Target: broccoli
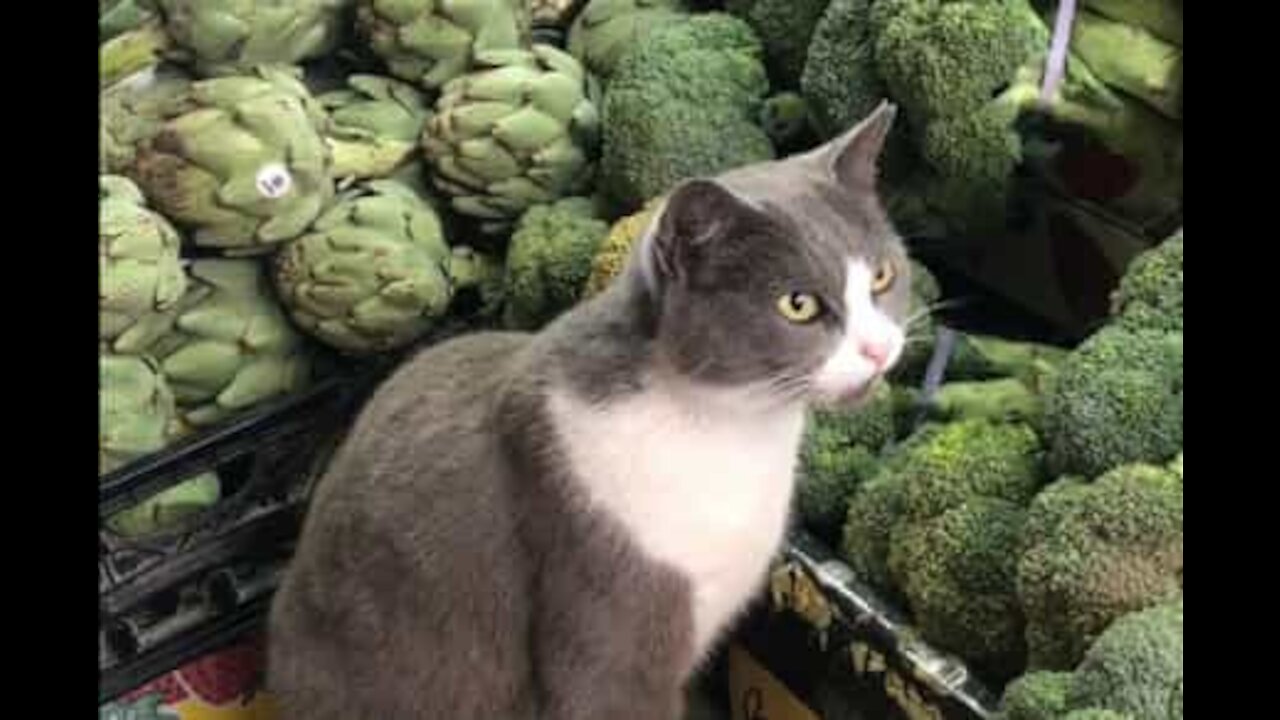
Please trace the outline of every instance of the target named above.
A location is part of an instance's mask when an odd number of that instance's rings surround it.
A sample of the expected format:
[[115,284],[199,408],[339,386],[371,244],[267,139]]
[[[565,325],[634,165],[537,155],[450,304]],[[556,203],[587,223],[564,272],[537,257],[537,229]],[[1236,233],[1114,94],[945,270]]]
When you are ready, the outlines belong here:
[[831,0],[815,26],[800,81],[801,90],[811,108],[815,123],[823,137],[832,137],[852,126],[865,117],[888,95],[875,67],[873,52],[873,41],[869,26],[870,0]]
[[804,98],[795,92],[787,91],[772,96],[766,99],[761,109],[759,123],[779,153],[786,154],[799,151],[814,144],[812,140],[808,107]]
[[840,547],[840,555],[861,582],[895,600],[897,596],[888,568],[889,545],[891,528],[901,515],[903,482],[900,476],[880,472],[872,479],[860,485],[849,499]]
[[[1127,717],[1136,720],[1183,720],[1183,688],[1183,600],[1178,598],[1123,616],[1113,622],[1089,649],[1073,676],[1067,699],[1068,707],[1078,711],[1088,709],[1113,712],[1112,717]],[[1068,718],[1077,716],[1074,711]]]
[[600,183],[607,196],[625,211],[635,210],[643,203],[662,194],[682,180],[698,176],[711,176],[732,168],[775,158],[774,150],[764,130],[756,123],[768,85],[759,42],[746,22],[722,13],[705,13],[679,23],[665,24],[651,29],[623,54],[606,90],[603,105],[604,148],[600,166]]
[[758,35],[764,47],[766,64],[775,88],[796,88],[805,67],[806,57],[814,31],[830,0],[738,0],[727,4],[725,9],[748,22]]
[[884,459],[876,476],[858,488],[849,501],[841,544],[841,555],[862,581],[877,590],[893,595],[896,591],[889,563],[892,536],[900,523],[927,521],[974,498],[998,499],[1025,506],[1040,483],[1039,441],[1034,432],[1026,426],[975,420],[942,425],[928,425],[912,435]]
[[885,472],[902,477],[902,519],[909,521],[927,520],[976,497],[999,499],[1021,505],[1028,504],[1042,484],[1042,452],[1040,439],[1031,427],[1021,424],[1006,424],[983,420],[964,420],[943,425],[927,426],[902,446],[898,453],[886,462]]
[[1063,670],[1076,666],[1091,642],[1117,617],[1155,604],[1181,593],[1183,558],[1183,486],[1179,479],[1164,468],[1146,465],[1126,465],[1110,472],[1091,483],[1068,477],[1047,487],[1032,502],[1025,525],[1017,569],[1017,591],[1027,622],[1026,636],[1032,668]]
[[1050,450],[1050,466],[1057,473],[1075,473],[1093,477],[1119,465],[1136,462],[1166,462],[1183,447],[1183,334],[1109,326],[1096,333],[1065,359],[1045,398],[1044,426]]
[[800,455],[800,470],[796,493],[797,509],[802,520],[809,529],[824,540],[837,544],[846,515],[848,500],[860,484],[874,476],[879,466],[877,453],[894,439],[893,393],[888,383],[880,385],[864,407],[854,412],[819,411],[814,413],[807,427]]
[[973,497],[926,521],[898,523],[891,532],[888,566],[892,577],[896,579],[922,637],[940,648],[955,653],[970,663],[983,677],[1007,681],[1025,666],[1024,624],[1015,592],[1017,548],[1026,511],[1021,505],[1002,500]]
[[1168,469],[1178,477],[1180,481],[1183,479],[1183,452],[1180,451],[1168,465]]
[[1089,708],[1090,709],[1076,710],[1072,711],[1063,716],[1061,720],[1137,720],[1133,716],[1108,710]]
[[1056,720],[1067,710],[1067,695],[1070,690],[1072,675],[1067,672],[1038,671],[1025,674],[1007,685],[1004,691],[998,716],[998,720]]
[[945,422],[967,419],[984,419],[1001,422],[1021,422],[1036,428],[1041,423],[1042,399],[1022,381],[1014,378],[1000,378],[992,380],[951,382],[943,384],[933,396],[927,409],[930,419]]
[[504,324],[512,329],[533,330],[550,321],[577,301],[591,270],[592,258],[608,230],[608,224],[594,216],[593,202],[585,198],[567,198],[550,205],[533,206],[522,216],[512,236],[506,262],[506,303]]
[[576,57],[598,78],[607,83],[621,57],[631,45],[656,25],[686,19],[686,3],[682,0],[591,0],[577,15],[568,33],[567,49]]
[[1111,150],[1135,159],[1153,179],[1180,176],[1180,169],[1175,170],[1177,126],[1134,101],[1110,91],[1079,58],[1069,57],[1063,82],[1047,107],[1040,104],[1041,80],[1050,30],[1027,0],[877,0],[870,13],[877,68],[893,96],[902,103],[920,152],[934,180],[925,186],[926,198],[961,233],[981,233],[1003,229],[1013,188],[1014,171],[1025,159],[1021,120],[1038,116],[1065,126],[1082,129]]
[[1153,248],[1138,255],[1131,261],[1112,297],[1112,312],[1119,324],[1129,328],[1162,330],[1168,332],[1183,332],[1183,234],[1180,230]]

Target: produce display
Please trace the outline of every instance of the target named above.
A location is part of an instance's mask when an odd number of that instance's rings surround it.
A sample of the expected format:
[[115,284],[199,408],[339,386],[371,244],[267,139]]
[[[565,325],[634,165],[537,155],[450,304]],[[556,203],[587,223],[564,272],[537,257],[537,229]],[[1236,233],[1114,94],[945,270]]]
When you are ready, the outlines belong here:
[[[589,0],[574,7],[516,0],[103,0],[100,4],[100,476],[309,384],[337,365],[408,352],[448,328],[537,330],[614,282],[677,182],[807,150],[849,128],[886,97],[901,109],[887,146],[881,181],[888,209],[902,234],[930,241],[1016,231],[1027,186],[1048,187],[1142,228],[1182,198],[1182,21],[1180,0],[1084,0],[1075,14],[1061,79],[1047,71],[1057,4],[1036,0]],[[941,378],[928,372],[938,358],[939,310],[951,301],[925,266],[915,264],[909,347],[892,374],[856,414],[815,410],[802,447],[796,521],[841,554],[859,581],[904,608],[923,640],[964,660],[986,683],[1007,689],[1002,720],[1162,720],[1181,717],[1183,236],[1177,221],[1148,234],[1092,335],[1071,348],[958,332]],[[220,501],[226,475],[190,478],[108,520],[104,529],[123,539],[161,534]]]
[[[860,582],[903,605],[924,640],[963,659],[996,688],[1012,680],[1004,718],[1056,720],[1104,710],[1132,720],[1180,718],[1152,700],[1151,689],[1127,689],[1131,683],[1158,682],[1161,693],[1181,692],[1181,596],[1183,587],[1182,230],[1134,258],[1114,294],[1113,314],[1094,335],[1072,350],[961,334],[942,385],[926,395],[918,373],[900,373],[867,408],[847,416],[819,415],[808,428],[796,506],[799,523],[837,548]],[[1075,699],[1031,714],[1028,698],[1057,692],[1070,676]],[[867,425],[883,423],[882,396],[890,397],[889,443],[866,443]],[[1151,678],[1129,664],[1125,643],[1148,643],[1133,650],[1157,655]],[[918,285],[917,295],[934,291],[928,282]]]

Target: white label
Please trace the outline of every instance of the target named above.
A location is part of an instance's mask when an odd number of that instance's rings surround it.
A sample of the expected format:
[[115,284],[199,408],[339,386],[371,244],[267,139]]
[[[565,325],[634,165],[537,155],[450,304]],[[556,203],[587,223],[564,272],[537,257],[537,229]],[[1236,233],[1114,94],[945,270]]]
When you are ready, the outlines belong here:
[[262,196],[271,199],[277,199],[288,193],[292,186],[292,177],[286,167],[279,163],[263,166],[256,175],[256,185],[259,192]]

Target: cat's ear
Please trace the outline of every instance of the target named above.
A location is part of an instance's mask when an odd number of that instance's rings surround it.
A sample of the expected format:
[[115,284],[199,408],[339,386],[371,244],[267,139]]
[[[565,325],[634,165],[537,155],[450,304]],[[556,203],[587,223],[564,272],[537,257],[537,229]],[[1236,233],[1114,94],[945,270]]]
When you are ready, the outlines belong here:
[[828,144],[825,152],[820,156],[830,176],[842,187],[861,190],[874,190],[877,178],[879,159],[897,113],[896,105],[883,100],[871,113],[854,127]]
[[687,271],[689,263],[709,243],[730,234],[755,212],[748,203],[720,182],[707,179],[696,179],[682,182],[668,196],[662,206],[659,216],[644,239],[642,266],[651,288],[655,288]]

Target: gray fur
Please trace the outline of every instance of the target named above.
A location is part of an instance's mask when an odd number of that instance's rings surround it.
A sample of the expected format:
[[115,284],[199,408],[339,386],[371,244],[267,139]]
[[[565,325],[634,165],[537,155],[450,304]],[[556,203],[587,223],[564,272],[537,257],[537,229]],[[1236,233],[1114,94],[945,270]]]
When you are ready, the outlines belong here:
[[[610,403],[664,377],[721,385],[770,383],[781,396],[795,392],[835,343],[846,257],[897,258],[904,276],[882,299],[898,318],[905,307],[906,280],[902,246],[858,173],[873,172],[885,118],[877,112],[867,142],[852,133],[819,152],[684,185],[673,193],[640,251],[653,262],[635,262],[603,295],[569,312],[536,335],[480,333],[427,349],[406,362],[373,396],[317,489],[296,554],[270,616],[269,678],[287,720],[676,720],[683,710],[682,686],[695,667],[689,579],[642,556],[614,520],[588,507],[547,420],[548,388],[565,388],[594,403]],[[832,308],[831,318],[804,327],[785,323],[773,309],[777,294],[796,290],[816,293]]]

